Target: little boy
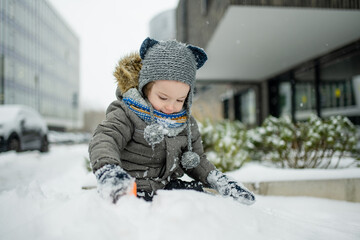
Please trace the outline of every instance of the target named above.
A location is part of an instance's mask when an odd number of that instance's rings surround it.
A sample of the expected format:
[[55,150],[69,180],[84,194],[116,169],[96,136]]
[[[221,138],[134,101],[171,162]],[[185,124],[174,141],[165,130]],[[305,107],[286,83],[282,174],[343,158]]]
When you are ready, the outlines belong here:
[[[203,192],[203,186],[211,187],[224,196],[229,196],[242,203],[250,205],[255,202],[255,197],[251,192],[216,169],[212,163],[208,161],[204,152],[198,127],[190,112],[195,86],[196,70],[203,66],[207,59],[206,53],[200,48],[190,45],[185,45],[174,40],[162,41],[146,38],[140,47],[140,54],[132,54],[120,60],[114,74],[118,81],[117,100],[110,104],[106,113],[106,119],[97,128],[89,145],[89,151],[91,164],[98,181],[98,191],[101,196],[109,199],[115,204],[120,197],[128,192],[135,181],[137,186],[137,196],[150,201],[158,189],[191,189]],[[195,180],[189,183],[179,179],[186,174]]]

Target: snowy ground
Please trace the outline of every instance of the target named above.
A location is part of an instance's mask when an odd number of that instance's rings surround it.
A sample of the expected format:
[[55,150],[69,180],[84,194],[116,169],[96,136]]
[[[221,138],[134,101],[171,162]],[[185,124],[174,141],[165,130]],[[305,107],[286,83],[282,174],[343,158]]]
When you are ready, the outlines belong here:
[[[100,240],[109,239],[146,239],[150,240],[173,239],[204,239],[208,240],[215,239],[268,239],[314,239],[319,240],[324,239],[360,239],[360,203],[354,203],[306,197],[271,197],[257,196],[257,202],[250,207],[242,205],[229,199],[191,191],[160,191],[151,203],[129,196],[123,198],[115,205],[109,203],[100,198],[95,190],[81,190],[82,185],[95,185],[94,176],[86,171],[84,164],[88,146],[84,145],[53,145],[49,153],[27,152],[18,154],[10,152],[0,154],[0,239],[59,239],[63,240],[72,239]],[[274,174],[284,180],[296,175],[300,171],[272,169],[257,166],[253,164],[230,174],[235,178],[242,181],[262,180],[260,176],[268,178]],[[332,170],[334,175],[351,174],[360,176],[358,168],[345,173],[340,170]],[[297,175],[315,176],[321,173],[306,170]]]

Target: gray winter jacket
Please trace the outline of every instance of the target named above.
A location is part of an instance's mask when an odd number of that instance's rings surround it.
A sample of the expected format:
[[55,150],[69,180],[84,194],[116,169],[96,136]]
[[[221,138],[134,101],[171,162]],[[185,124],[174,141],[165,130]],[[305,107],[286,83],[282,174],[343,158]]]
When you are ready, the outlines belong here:
[[164,188],[164,187],[170,180],[182,177],[185,173],[194,179],[202,182],[203,184],[208,185],[207,181],[207,177],[210,172],[215,169],[214,165],[208,161],[204,153],[199,130],[195,119],[191,116],[192,145],[193,149],[200,157],[200,163],[196,168],[192,169],[186,170],[181,167],[180,160],[183,152],[187,151],[187,133],[186,128],[177,135],[173,137],[165,136],[164,140],[152,148],[144,138],[144,130],[146,123],[127,107],[123,101],[120,91],[116,91],[118,100],[114,101],[108,108],[106,114],[106,119],[97,128],[89,145],[89,151],[91,164],[94,172],[106,164],[115,164],[121,167],[136,179],[137,186],[139,190],[144,190],[149,192]]

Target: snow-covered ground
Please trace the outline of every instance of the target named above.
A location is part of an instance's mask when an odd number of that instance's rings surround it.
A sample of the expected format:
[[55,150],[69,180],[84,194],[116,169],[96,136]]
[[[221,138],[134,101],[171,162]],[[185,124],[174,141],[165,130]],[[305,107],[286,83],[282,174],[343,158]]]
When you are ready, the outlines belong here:
[[[324,239],[360,239],[360,203],[356,203],[305,197],[285,197],[257,196],[257,202],[251,206],[242,205],[230,199],[192,191],[160,191],[151,203],[129,196],[124,197],[115,205],[105,201],[99,197],[95,189],[83,191],[81,186],[96,185],[94,176],[86,171],[85,162],[87,156],[87,144],[79,145],[62,145],[52,146],[49,153],[27,152],[18,154],[10,152],[0,154],[0,239],[59,239],[63,240],[72,239],[100,240],[109,239],[146,239],[150,240],[175,239],[249,239],[253,240],[262,239],[314,239],[319,240]],[[352,176],[360,176],[360,169],[328,170],[313,170],[292,170],[270,169],[253,163],[229,175],[241,181],[261,181],[275,175],[283,180],[298,176],[309,177],[324,174],[348,177],[351,171]]]
[[345,158],[341,160],[344,163],[341,165],[347,166],[352,165],[352,167],[346,167],[323,169],[288,169],[276,168],[269,166],[265,166],[258,163],[249,163],[243,166],[240,170],[232,172],[228,174],[239,181],[246,182],[278,181],[301,180],[309,180],[332,179],[355,178],[360,178],[360,168],[355,165],[350,163],[356,163],[354,159],[350,158]]

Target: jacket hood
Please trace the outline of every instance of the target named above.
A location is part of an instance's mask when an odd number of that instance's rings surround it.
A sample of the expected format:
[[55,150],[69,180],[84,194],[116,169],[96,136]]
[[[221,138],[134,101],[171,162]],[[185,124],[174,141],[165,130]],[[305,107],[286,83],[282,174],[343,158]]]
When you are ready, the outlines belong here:
[[[117,81],[118,85],[116,92],[117,97],[120,97],[119,92],[120,90],[122,97],[124,94],[129,95],[133,98],[141,94],[138,90],[139,83],[139,79],[140,71],[142,67],[142,59],[138,53],[132,53],[119,60],[118,64],[115,69],[114,73],[113,73]],[[188,116],[186,122],[187,129],[188,151],[183,154],[181,161],[182,166],[186,169],[194,168],[199,165],[200,161],[200,156],[196,153],[192,151],[191,127],[190,120],[190,108],[192,100],[192,96],[193,92],[190,92],[187,102],[187,114]],[[163,141],[166,132],[164,132],[164,127],[152,119],[154,119],[154,115],[152,106],[150,106],[150,110],[151,124],[147,126],[144,130],[144,137],[147,142],[153,147],[157,144]],[[178,128],[180,132],[184,128]],[[139,96],[139,100],[141,100],[142,96]]]
[[132,53],[128,55],[119,60],[118,64],[117,65],[113,74],[115,76],[118,86],[118,88],[121,92],[123,94],[129,90],[131,88],[137,88],[139,83],[139,73],[142,67],[141,58],[139,54],[140,53]]

